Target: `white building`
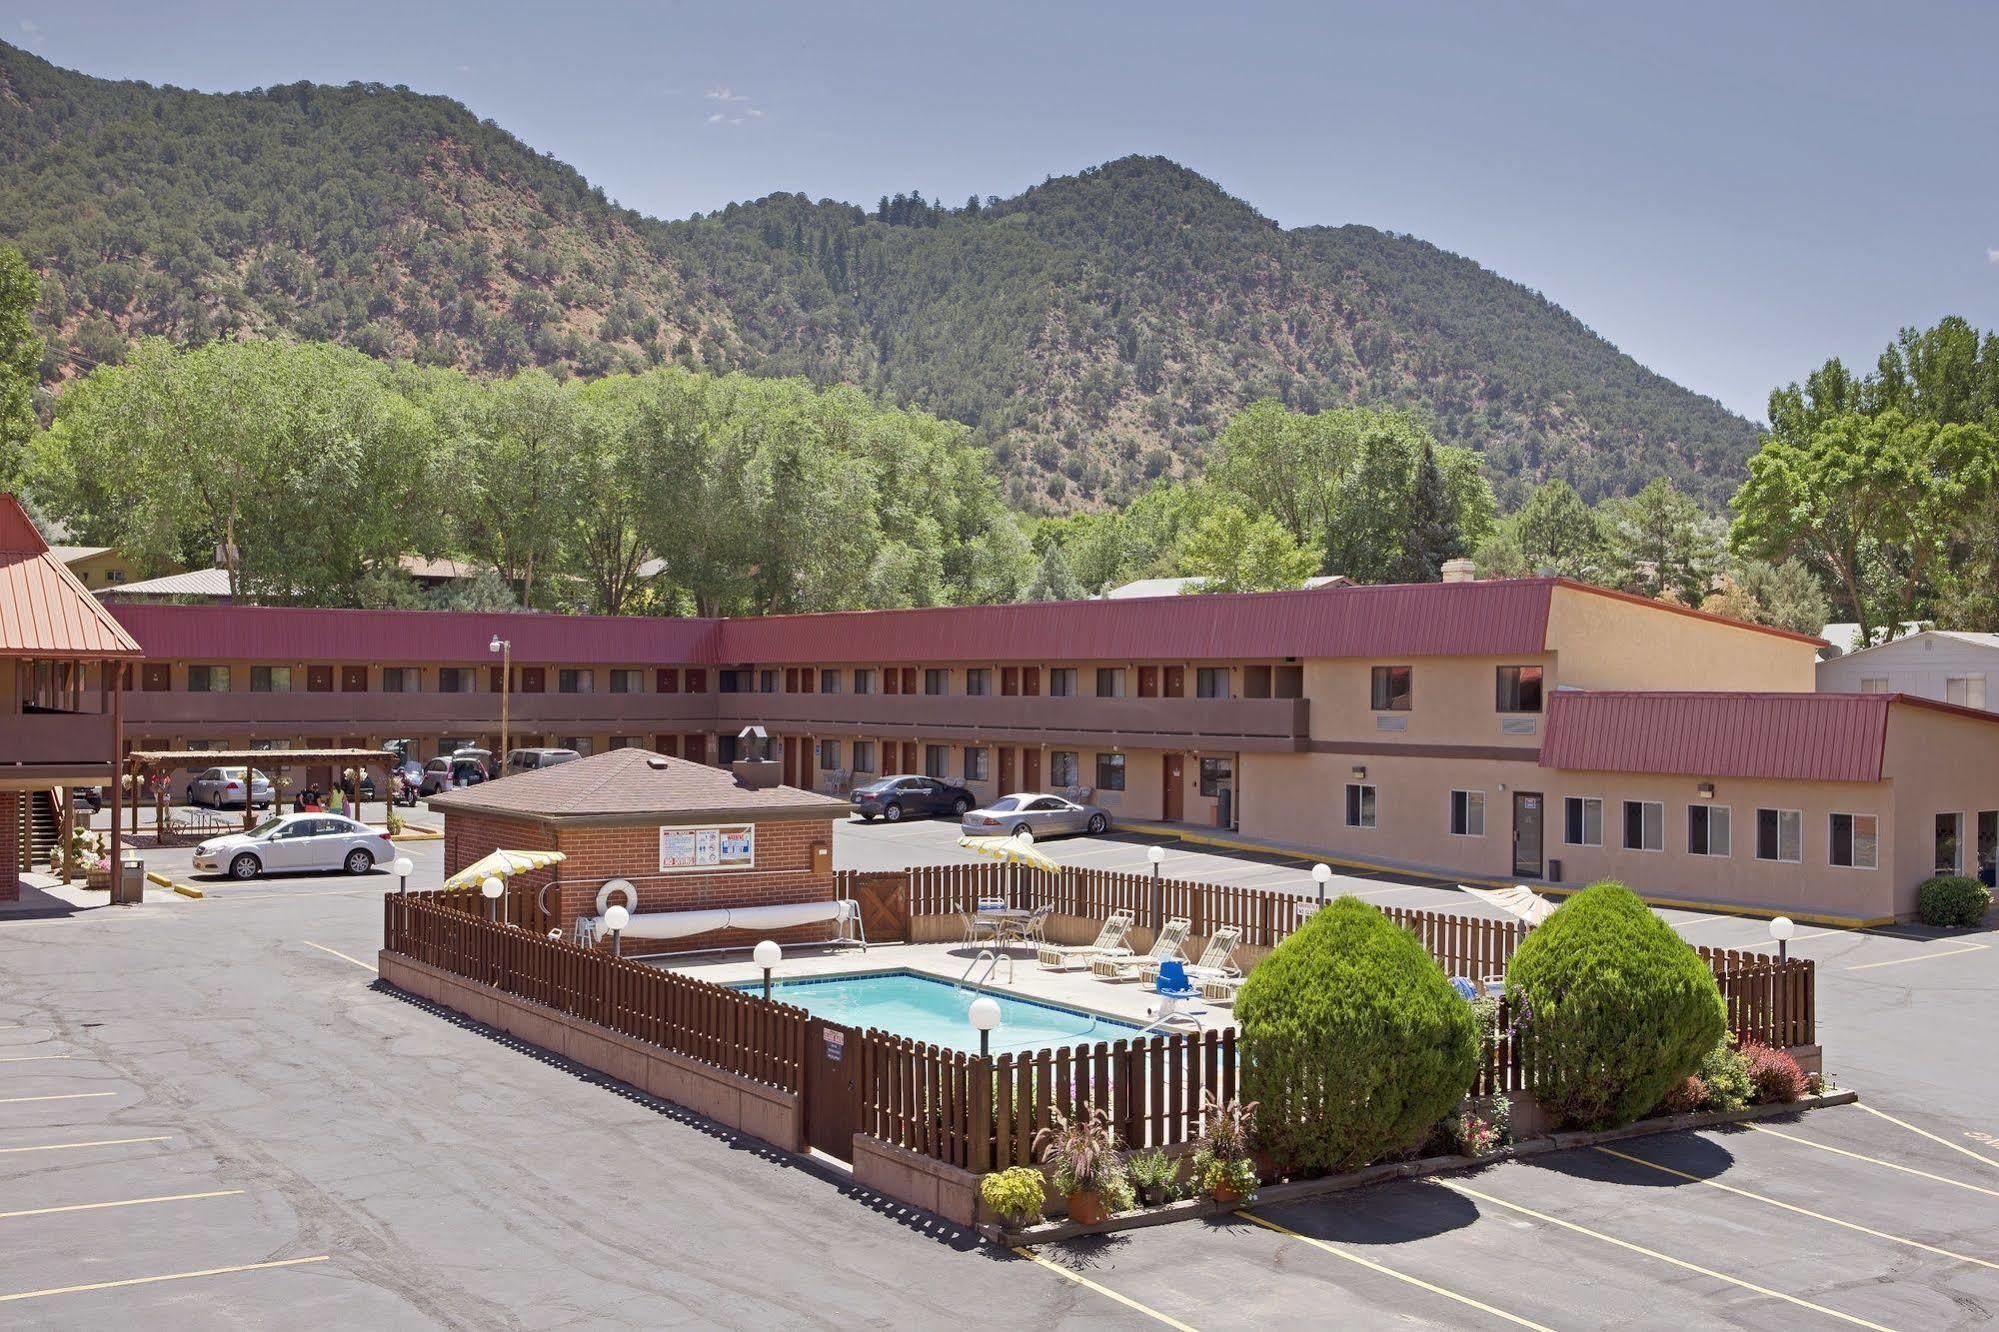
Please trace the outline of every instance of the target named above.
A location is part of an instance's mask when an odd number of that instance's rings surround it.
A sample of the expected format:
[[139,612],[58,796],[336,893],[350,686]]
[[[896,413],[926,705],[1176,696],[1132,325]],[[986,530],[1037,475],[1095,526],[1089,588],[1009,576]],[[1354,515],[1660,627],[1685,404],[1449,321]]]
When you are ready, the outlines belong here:
[[1980,709],[1999,710],[1999,634],[1934,630],[1925,630],[1876,646],[1818,662],[1817,687],[1820,692],[1863,693],[1902,693]]

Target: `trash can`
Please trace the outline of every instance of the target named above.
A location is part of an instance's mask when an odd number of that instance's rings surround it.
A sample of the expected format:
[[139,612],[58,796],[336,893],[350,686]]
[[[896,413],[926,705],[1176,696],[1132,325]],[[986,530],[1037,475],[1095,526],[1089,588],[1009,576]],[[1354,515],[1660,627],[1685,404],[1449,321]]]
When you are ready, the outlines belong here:
[[1227,786],[1217,787],[1216,827],[1226,830],[1232,826],[1232,789]]
[[122,864],[119,872],[114,878],[113,904],[124,905],[142,904],[145,882],[145,862],[141,859],[126,859]]

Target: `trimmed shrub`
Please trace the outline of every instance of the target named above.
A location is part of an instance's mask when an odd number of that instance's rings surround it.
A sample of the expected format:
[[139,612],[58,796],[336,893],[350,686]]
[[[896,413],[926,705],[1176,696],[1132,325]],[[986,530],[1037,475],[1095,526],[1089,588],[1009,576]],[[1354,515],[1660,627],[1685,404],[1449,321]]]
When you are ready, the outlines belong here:
[[1750,1103],[1754,1094],[1749,1060],[1736,1046],[1732,1034],[1716,1045],[1701,1061],[1698,1076],[1708,1093],[1699,1108],[1708,1111],[1726,1112],[1740,1109]]
[[1031,1224],[1041,1218],[1045,1201],[1044,1177],[1040,1171],[1030,1167],[1017,1166],[985,1175],[980,1182],[980,1197],[992,1211],[1016,1227]]
[[1975,927],[1981,925],[1991,905],[1992,891],[1977,879],[1960,875],[1945,875],[1930,878],[1919,885],[1917,903],[1919,920],[1926,925],[1940,927]]
[[1348,1171],[1422,1141],[1431,1128],[1456,1109],[1477,1076],[1478,1037],[1472,1011],[1414,937],[1358,898],[1345,897],[1331,903],[1280,944],[1243,984],[1235,1006],[1243,1056],[1242,1097],[1259,1103],[1256,1140],[1280,1168],[1292,1173]]
[[1661,1112],[1669,1114],[1687,1114],[1700,1110],[1710,1097],[1708,1085],[1697,1075],[1689,1075],[1668,1091],[1660,1107]]
[[1601,1128],[1632,1122],[1655,1107],[1699,1065],[1726,1033],[1726,1010],[1709,967],[1690,946],[1621,884],[1605,881],[1579,891],[1526,936],[1507,969],[1507,995],[1527,1035],[1536,1098],[1562,1125]]
[[1741,1051],[1748,1061],[1748,1074],[1755,1102],[1759,1104],[1790,1103],[1799,1100],[1806,1092],[1807,1078],[1796,1059],[1787,1052],[1758,1042],[1744,1044]]

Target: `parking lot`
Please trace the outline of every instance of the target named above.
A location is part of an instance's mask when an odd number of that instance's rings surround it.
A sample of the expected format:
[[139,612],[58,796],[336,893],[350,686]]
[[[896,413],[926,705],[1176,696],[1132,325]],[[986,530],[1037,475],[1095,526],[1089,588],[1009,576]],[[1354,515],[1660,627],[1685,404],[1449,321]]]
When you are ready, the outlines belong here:
[[[1991,936],[1800,930],[1795,950],[1821,962],[1820,1027],[1832,1074],[1863,1103],[1729,1131],[1663,1136],[1288,1206],[1016,1254],[994,1250],[921,1215],[857,1193],[832,1166],[786,1158],[680,1111],[373,985],[385,874],[232,883],[196,880],[164,850],[149,861],[208,895],[0,924],[0,1301],[10,1324],[80,1327],[137,1319],[246,1326],[941,1325],[1003,1313],[1010,1323],[1220,1328],[1325,1320],[1460,1327],[1766,1326],[1774,1322],[1901,1328],[1984,1325],[1999,1306],[1999,1134],[1982,1011],[1993,984]],[[955,859],[955,827],[912,823],[842,827],[835,859],[854,868]],[[1168,874],[1312,890],[1306,861],[1168,846]],[[1147,840],[1116,835],[1044,843],[1058,861],[1143,871]],[[1384,903],[1472,908],[1450,889],[1370,873],[1334,885]],[[1690,941],[1742,948],[1766,942],[1763,922],[1677,911],[1666,916]],[[440,844],[415,842],[416,887],[436,882]]]

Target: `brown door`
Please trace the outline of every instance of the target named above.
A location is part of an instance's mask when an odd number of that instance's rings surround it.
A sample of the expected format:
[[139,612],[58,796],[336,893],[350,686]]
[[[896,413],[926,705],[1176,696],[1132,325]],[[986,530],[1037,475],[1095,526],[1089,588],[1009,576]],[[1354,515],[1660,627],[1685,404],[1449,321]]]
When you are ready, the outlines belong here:
[[368,687],[368,668],[364,666],[342,666],[340,675],[342,692],[366,692]]
[[999,775],[998,786],[1000,794],[1009,794],[1015,791],[1015,749],[1010,746],[1000,746],[998,750],[998,769]]
[[1182,820],[1184,813],[1184,756],[1178,752],[1165,754],[1162,766],[1162,818],[1169,822]]
[[914,741],[904,741],[901,747],[902,758],[901,771],[905,773],[915,774],[921,771],[919,767],[918,746]]
[[1537,879],[1542,877],[1544,869],[1544,801],[1541,793],[1515,792],[1513,800],[1514,828],[1514,875]]
[[1022,790],[1028,792],[1039,791],[1041,784],[1041,753],[1037,747],[1025,746],[1022,749]]
[[1040,694],[1041,674],[1039,666],[1027,666],[1022,668],[1022,693],[1027,696],[1036,696]]
[[808,1033],[805,1057],[805,1126],[808,1145],[844,1161],[852,1162],[852,1142],[859,1120],[859,1066],[862,1056],[860,1030],[831,1022],[814,1021]]
[[1164,668],[1164,697],[1177,698],[1184,696],[1185,667],[1180,665],[1169,665]]

